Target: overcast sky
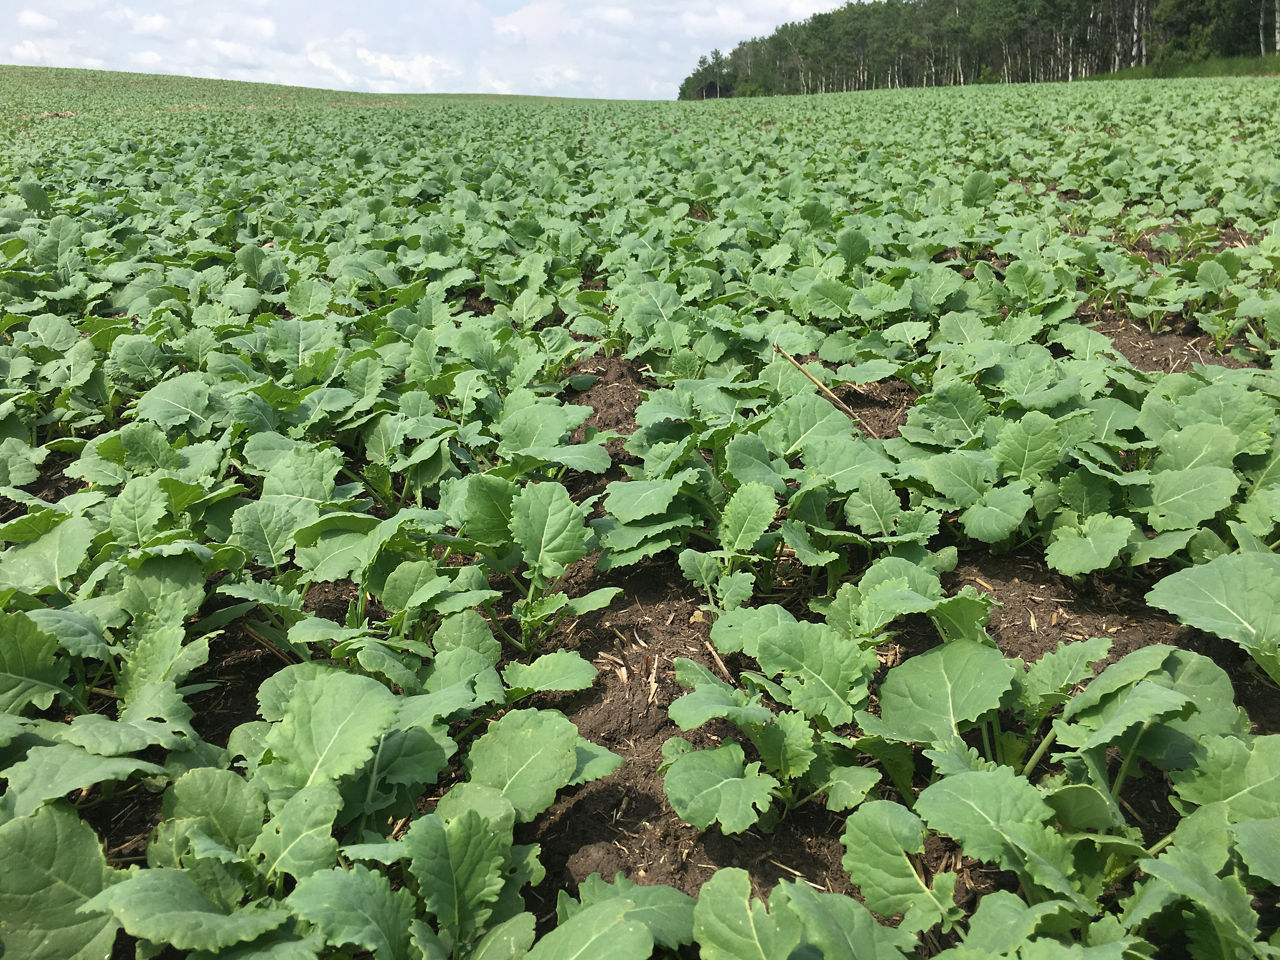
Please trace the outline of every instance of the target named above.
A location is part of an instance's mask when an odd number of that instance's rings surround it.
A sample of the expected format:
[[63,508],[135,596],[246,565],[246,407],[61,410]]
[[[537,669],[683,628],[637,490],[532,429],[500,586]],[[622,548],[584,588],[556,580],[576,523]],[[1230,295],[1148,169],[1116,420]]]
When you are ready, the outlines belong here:
[[701,55],[717,47],[727,52],[740,40],[770,33],[778,24],[842,5],[841,0],[616,0],[604,4],[575,0],[497,0],[442,2],[433,0],[138,0],[128,5],[101,0],[0,0],[0,62],[153,72],[381,92],[482,92],[670,100]]

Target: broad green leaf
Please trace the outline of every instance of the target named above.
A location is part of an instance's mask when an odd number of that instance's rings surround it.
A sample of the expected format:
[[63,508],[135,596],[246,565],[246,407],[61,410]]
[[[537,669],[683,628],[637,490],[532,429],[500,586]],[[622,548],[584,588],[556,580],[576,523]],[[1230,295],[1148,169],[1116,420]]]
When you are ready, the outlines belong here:
[[673,808],[682,819],[700,829],[706,829],[713,822],[719,822],[725,833],[739,833],[754,824],[768,807],[779,784],[773,777],[760,772],[760,762],[744,765],[743,749],[734,742],[721,747],[684,753],[671,764],[664,777],[664,789]]
[[955,736],[985,713],[998,707],[1003,696],[1012,686],[1017,667],[995,648],[976,642],[955,640],[920,654],[891,669],[880,688],[880,718],[861,712],[857,719],[867,732],[891,739],[927,743],[944,740]]
[[674,668],[676,681],[685,686],[693,686],[695,690],[674,700],[668,710],[671,720],[685,730],[693,729],[716,717],[726,717],[741,727],[768,722],[774,714],[761,704],[758,697],[751,698],[743,691],[727,684],[705,667],[685,658],[674,658]]
[[144,869],[133,872],[95,896],[80,908],[81,913],[108,910],[130,935],[159,944],[168,944],[177,949],[217,951],[234,944],[253,939],[287,922],[288,914],[283,910],[269,907],[241,908],[228,913],[208,898],[187,871],[175,869]]
[[289,552],[294,546],[294,535],[297,530],[313,520],[314,509],[291,497],[271,497],[249,502],[238,508],[232,516],[232,535],[229,542],[241,547],[255,560],[278,569],[289,561]]
[[502,478],[486,474],[481,474],[470,477],[466,488],[464,533],[471,538],[485,544],[504,544],[511,541],[512,502],[519,489],[516,485]]
[[1063,529],[1045,551],[1045,559],[1053,569],[1070,576],[1076,576],[1106,567],[1118,556],[1134,531],[1134,524],[1129,518],[1094,514],[1086,517],[1079,530]]
[[977,502],[995,481],[995,464],[987,455],[971,451],[954,451],[932,457],[924,462],[922,470],[925,477],[938,493],[957,507],[963,509]]
[[505,839],[476,811],[468,810],[448,822],[435,814],[416,819],[403,841],[411,858],[411,871],[418,881],[420,894],[427,907],[436,917],[442,929],[455,941],[470,942],[483,930],[504,882],[503,869],[511,839]]
[[665,885],[639,885],[619,873],[608,883],[597,874],[592,874],[579,884],[578,893],[581,904],[575,907],[574,912],[594,905],[620,899],[630,900],[634,905],[626,915],[627,919],[641,922],[648,928],[656,944],[671,950],[678,950],[680,945],[692,943],[695,900],[686,894]]
[[502,676],[505,684],[512,690],[531,691],[572,691],[585,689],[591,686],[597,674],[597,668],[582,658],[577,652],[562,649],[541,656],[528,665],[514,660],[503,669]]
[[164,770],[155,764],[128,757],[99,757],[69,743],[57,743],[50,746],[31,747],[24,759],[4,771],[9,784],[0,805],[0,810],[9,816],[24,817],[34,812],[43,804],[71,792],[93,786],[100,782],[126,779],[136,773],[160,774]]
[[230,851],[235,852],[252,844],[261,830],[265,812],[265,805],[259,789],[234,772],[210,767],[188,771],[173,783],[169,799],[171,816],[176,819],[190,821],[204,834]]
[[931,828],[954,837],[968,855],[1018,872],[1044,888],[1071,901],[1080,909],[1087,909],[1087,903],[1074,889],[1062,867],[1070,862],[1070,845],[1066,839],[1046,825],[1054,816],[1053,810],[1030,782],[1016,775],[1010,767],[1000,766],[992,770],[958,773],[938,780],[921,792],[916,802],[916,810]]
[[902,505],[897,494],[886,478],[877,473],[869,471],[862,475],[855,490],[851,492],[845,506],[845,515],[849,522],[854,525],[865,535],[886,537],[894,534],[895,520],[902,511]]
[[995,487],[986,491],[979,500],[967,508],[960,518],[966,534],[985,543],[999,543],[1018,530],[1033,504],[1032,499],[1019,484]]
[[975,207],[985,207],[990,205],[996,196],[996,183],[989,173],[981,170],[975,170],[965,180],[962,190],[962,197],[965,205]]
[[107,865],[98,835],[73,812],[56,804],[40,808],[31,816],[14,818],[0,825],[0,855],[6,867],[0,874],[0,940],[7,954],[29,960],[97,960],[110,954],[118,925],[110,913],[91,911],[78,914],[78,908],[108,887],[117,876]]
[[776,960],[787,957],[800,944],[803,934],[800,916],[785,909],[777,909],[771,914],[764,903],[753,899],[751,879],[745,870],[728,867],[719,870],[701,888],[694,911],[693,934],[703,960]]
[[214,426],[214,415],[210,408],[210,384],[205,373],[187,372],[153,386],[136,401],[135,414],[139,419],[153,422],[167,431],[186,429],[196,436],[206,436]]
[[338,868],[304,877],[284,902],[295,915],[316,926],[329,944],[336,946],[352,944],[372,952],[376,960],[411,960],[410,927],[416,913],[414,898],[408,889],[392,890],[388,878],[359,864],[349,869]]
[[1233,825],[1231,829],[1235,836],[1236,846],[1250,873],[1266,880],[1274,885],[1280,885],[1280,816],[1267,819],[1254,820]]
[[[775,914],[783,908],[799,917],[802,926],[804,942],[820,950],[823,960],[897,960],[911,951],[916,941],[907,931],[878,923],[868,909],[851,897],[839,894],[817,892],[805,882],[796,881],[777,887],[771,899]],[[778,896],[779,891],[786,892],[785,906],[782,897]]]
[[672,479],[617,481],[611,482],[606,488],[605,509],[625,525],[644,518],[665,513],[681,489],[690,480],[689,471],[683,471]]
[[384,686],[369,677],[304,664],[290,668],[292,684],[288,692],[281,721],[273,725],[265,740],[273,756],[271,762],[258,768],[257,774],[273,790],[290,794],[312,784],[330,782],[357,771],[369,757],[378,738],[395,719],[400,704]]
[[718,537],[721,548],[734,553],[749,552],[772,522],[777,512],[777,503],[774,491],[763,483],[746,483],[737,490],[726,505],[719,526]]
[[1220,556],[1164,578],[1146,595],[1147,603],[1174,614],[1183,622],[1236,642],[1246,649],[1272,678],[1280,682],[1280,558],[1272,554],[1249,553]]
[[541,939],[526,956],[526,960],[591,960],[605,956],[619,960],[644,960],[653,953],[654,940],[645,924],[628,916],[635,906],[630,900],[618,899],[599,903],[581,910]]
[[283,802],[252,844],[249,855],[264,875],[271,879],[285,873],[298,880],[334,866],[339,846],[333,836],[333,825],[343,802],[336,787],[329,783],[315,783],[304,787]]
[[33,594],[44,593],[50,589],[61,590],[65,581],[74,575],[84,562],[96,532],[92,523],[86,518],[77,516],[64,521],[33,541],[9,548],[0,554],[0,589],[10,588]]
[[1209,519],[1229,504],[1239,486],[1239,479],[1233,471],[1224,467],[1203,466],[1180,470],[1167,470],[1154,473],[1151,479],[1151,506],[1147,508],[1148,519],[1155,530],[1160,531],[1189,528]]
[[577,729],[562,715],[553,711],[517,710],[509,713],[489,726],[488,730],[472,746],[464,762],[473,782],[493,787],[504,795],[516,810],[520,821],[526,822],[552,805],[557,791],[569,783],[576,769]]
[[963,915],[952,901],[957,877],[949,871],[935,875],[931,886],[925,883],[918,874],[911,855],[924,852],[925,827],[920,818],[901,805],[887,801],[871,801],[860,806],[847,819],[842,841],[846,851],[842,862],[869,908],[886,917],[903,915],[898,929],[911,933],[929,928],[940,922],[947,930]]
[[853,708],[865,700],[868,684],[876,666],[873,652],[852,646],[832,628],[824,624],[796,621],[784,608],[770,605],[763,608],[746,609],[724,616],[713,626],[712,637],[722,651],[744,650],[756,658],[766,675],[783,678],[781,683],[790,692],[790,705],[809,718],[823,718],[832,728],[849,723],[853,717]]
[[1255,951],[1259,934],[1258,917],[1252,906],[1252,896],[1236,876],[1219,877],[1193,852],[1174,844],[1159,858],[1139,861],[1139,865],[1146,873],[1167,883],[1178,897],[1188,900],[1194,908],[1203,912],[1218,935],[1218,942],[1224,947],[1231,946],[1235,955],[1257,955]]
[[586,555],[588,536],[582,509],[573,503],[564,487],[557,483],[539,483],[526,486],[512,500],[510,525],[512,538],[521,548],[526,563],[543,577],[554,578],[564,573],[565,568]]
[[1030,411],[1019,420],[1010,422],[1001,432],[992,453],[1003,474],[1020,480],[1034,481],[1054,470],[1062,460],[1063,444],[1061,430],[1053,419],[1039,411]]
[[1266,735],[1243,740],[1236,737],[1219,737],[1205,744],[1206,753],[1195,767],[1173,773],[1172,778],[1176,792],[1184,801],[1201,806],[1220,804],[1224,808],[1231,823],[1269,819],[1276,815],[1276,799],[1280,786],[1280,735]]
[[139,546],[147,542],[158,530],[160,521],[168,511],[168,502],[157,481],[151,477],[137,477],[128,481],[111,504],[111,530],[119,542],[131,546]]
[[16,715],[21,713],[27,705],[33,704],[39,709],[46,709],[63,689],[62,684],[69,672],[69,664],[58,659],[58,642],[52,634],[42,629],[25,614],[0,611],[0,687],[0,711]]

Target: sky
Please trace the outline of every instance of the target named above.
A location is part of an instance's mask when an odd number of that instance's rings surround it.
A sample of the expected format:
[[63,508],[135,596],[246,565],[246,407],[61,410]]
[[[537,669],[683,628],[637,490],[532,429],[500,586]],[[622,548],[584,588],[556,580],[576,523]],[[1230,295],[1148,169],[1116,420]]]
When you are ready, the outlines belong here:
[[355,0],[134,0],[0,0],[0,62],[173,74],[377,92],[465,92],[632,99],[672,99],[700,57],[716,47],[727,53],[741,40],[769,34],[777,25],[841,6],[844,0],[614,0],[602,4],[570,0]]

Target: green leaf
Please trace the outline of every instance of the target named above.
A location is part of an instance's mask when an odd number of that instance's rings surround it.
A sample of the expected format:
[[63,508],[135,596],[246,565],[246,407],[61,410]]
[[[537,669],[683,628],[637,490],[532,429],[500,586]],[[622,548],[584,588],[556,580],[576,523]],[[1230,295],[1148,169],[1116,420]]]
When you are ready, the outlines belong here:
[[521,548],[526,563],[543,577],[554,578],[563,574],[566,567],[585,556],[587,551],[588,532],[582,510],[572,502],[566,489],[560,483],[535,483],[524,487],[513,499],[510,525],[512,538]]
[[373,952],[376,960],[411,960],[410,926],[416,915],[414,898],[407,889],[392,890],[388,878],[361,865],[356,865],[347,871],[341,868],[311,875],[301,880],[285,902],[295,915],[316,926],[329,944],[336,946],[352,944]]
[[724,833],[739,833],[754,824],[768,807],[779,784],[773,777],[759,772],[760,762],[754,762],[744,767],[743,749],[737,743],[729,743],[721,747],[684,753],[671,764],[664,777],[664,789],[673,808],[685,821],[703,830],[713,822],[720,822]]
[[507,687],[514,691],[575,691],[589,688],[594,681],[598,671],[577,652],[561,649],[539,657],[529,665],[514,660],[503,669],[502,676]]
[[771,915],[763,902],[751,900],[752,883],[747,872],[739,868],[721,868],[701,887],[694,910],[693,934],[703,960],[777,960],[788,957],[801,941],[803,932],[799,915],[783,909],[776,909]]
[[228,913],[207,897],[187,871],[174,869],[145,869],[133,872],[95,896],[80,908],[81,912],[109,910],[130,935],[159,944],[167,944],[181,950],[219,950],[240,942],[251,940],[287,921],[289,915],[283,910],[271,908],[241,908]]
[[1154,473],[1151,478],[1151,506],[1147,508],[1148,519],[1155,530],[1162,531],[1194,527],[1213,516],[1231,503],[1240,482],[1234,471],[1223,467],[1201,466],[1180,470],[1167,470]]
[[961,450],[930,457],[923,465],[923,474],[936,491],[951,502],[954,506],[963,509],[976,503],[991,486],[995,479],[995,463],[983,453]]
[[843,863],[869,908],[886,917],[903,916],[898,928],[908,934],[929,928],[940,922],[947,930],[964,914],[952,901],[957,875],[947,872],[934,875],[932,887],[925,883],[917,873],[911,857],[924,851],[924,825],[920,818],[901,805],[887,801],[871,801],[862,805],[847,818],[842,842],[846,850]]
[[264,742],[273,755],[271,761],[259,767],[257,773],[272,790],[290,794],[312,784],[330,782],[356,771],[367,761],[379,736],[388,729],[400,708],[395,696],[373,678],[303,663],[277,673],[273,679],[292,681],[281,721],[273,725]]
[[31,542],[10,548],[0,555],[0,589],[10,588],[33,594],[44,593],[50,589],[61,590],[65,581],[75,575],[85,560],[96,532],[92,523],[84,517],[76,516],[66,520]]
[[328,783],[316,783],[304,787],[284,801],[253,843],[249,855],[264,875],[271,878],[284,874],[300,879],[334,866],[339,846],[333,836],[333,824],[342,806],[342,798],[335,786]]
[[[896,960],[913,949],[916,940],[906,931],[878,923],[868,909],[851,897],[840,894],[817,892],[805,882],[795,881],[778,885],[771,897],[775,915],[784,908],[796,914],[802,924],[805,942],[820,950],[823,960]],[[783,898],[778,893],[785,893],[785,908]]]
[[510,530],[512,502],[519,489],[516,485],[500,477],[484,474],[468,477],[465,500],[465,520],[464,531],[467,536],[482,543],[491,544],[507,544],[510,540]]
[[112,503],[110,520],[111,530],[118,541],[129,546],[139,546],[147,542],[158,530],[160,521],[168,511],[168,501],[154,477],[137,477],[128,481]]
[[1116,558],[1128,542],[1135,529],[1133,522],[1129,518],[1094,514],[1086,517],[1079,530],[1062,529],[1044,553],[1046,560],[1052,568],[1065,575],[1076,576],[1106,567]]
[[694,898],[665,885],[638,885],[619,872],[610,884],[594,873],[579,884],[580,909],[616,900],[629,900],[635,905],[626,914],[627,919],[641,922],[648,928],[656,944],[673,951],[693,941]]
[[543,937],[526,956],[526,960],[592,960],[605,956],[622,960],[644,960],[652,954],[655,942],[647,927],[641,922],[628,916],[635,906],[630,900],[616,899],[593,905],[576,913],[567,921]]
[[1020,480],[1034,481],[1054,470],[1062,460],[1063,442],[1061,430],[1053,419],[1040,411],[1030,411],[1019,420],[1010,422],[1001,431],[992,453],[1003,474]]
[[1019,484],[996,487],[986,491],[980,499],[965,510],[960,518],[966,534],[980,541],[993,544],[1001,542],[1018,530],[1033,504],[1032,499]]
[[191,770],[181,776],[171,787],[171,816],[177,820],[191,821],[208,837],[233,853],[251,845],[262,829],[265,807],[260,790],[232,771],[209,767]]
[[1183,622],[1239,643],[1276,681],[1280,683],[1280,558],[1274,554],[1248,553],[1221,556],[1173,574],[1158,582],[1145,598],[1149,604],[1172,613]]
[[1267,819],[1256,820],[1235,824],[1231,828],[1236,840],[1236,846],[1250,873],[1266,880],[1273,885],[1280,885],[1280,816]]
[[852,646],[832,628],[824,624],[797,621],[784,609],[774,604],[762,608],[744,609],[725,615],[713,626],[712,639],[722,651],[744,650],[756,659],[767,676],[783,676],[782,684],[790,694],[790,705],[809,718],[823,718],[832,728],[849,723],[853,717],[853,708],[865,699],[869,682],[876,667],[874,652]]
[[771,524],[777,512],[777,502],[773,490],[767,485],[753,482],[745,484],[736,491],[724,509],[718,532],[719,543],[723,549],[735,553],[749,552]]
[[232,534],[229,542],[241,547],[255,560],[278,569],[289,561],[289,551],[294,547],[294,533],[313,519],[314,508],[310,508],[291,497],[272,497],[250,502],[239,507],[232,516]]
[[58,644],[54,636],[38,627],[27,614],[0,612],[0,688],[0,712],[17,715],[30,703],[42,710],[48,708],[57,694],[64,692],[62,685],[68,674],[69,666],[57,658]]
[[437,815],[428,815],[415,820],[403,841],[411,858],[411,871],[418,881],[420,894],[426,905],[454,941],[470,942],[484,929],[504,882],[503,870],[511,838],[504,839],[478,812],[470,809],[447,822]]
[[931,743],[959,735],[962,729],[999,705],[1002,698],[1012,685],[1017,667],[995,648],[972,641],[956,640],[919,654],[890,670],[880,688],[880,718],[861,712],[857,720],[868,733],[896,740]]
[[315,278],[307,278],[294,283],[290,288],[285,300],[285,308],[296,317],[302,319],[323,315],[328,309],[333,293],[329,285]]
[[862,475],[855,490],[850,494],[845,506],[846,519],[867,536],[890,536],[894,533],[896,519],[902,511],[902,505],[897,494],[885,477],[869,470]]
[[62,806],[42,806],[33,816],[16,818],[0,825],[0,858],[6,866],[0,873],[0,939],[6,954],[31,960],[97,960],[110,954],[118,925],[114,917],[106,913],[78,912],[78,908],[105,889],[116,876],[107,866],[100,841],[92,828]]
[[73,790],[80,790],[108,780],[123,780],[139,772],[160,774],[164,769],[151,763],[131,758],[98,757],[70,743],[59,743],[49,746],[35,746],[28,751],[25,759],[9,767],[5,772],[8,786],[0,807],[7,816],[24,817],[36,811],[42,804],[63,796]]
[[962,198],[965,205],[973,207],[984,207],[989,206],[996,196],[996,183],[989,173],[981,170],[976,170],[967,177],[962,187]]
[[1139,867],[1148,874],[1167,883],[1178,897],[1188,900],[1193,908],[1204,913],[1218,935],[1218,942],[1223,946],[1234,945],[1233,955],[1257,955],[1258,917],[1252,906],[1252,896],[1236,876],[1219,877],[1194,851],[1183,849],[1175,843],[1159,858],[1139,861]]
[[485,734],[474,743],[464,761],[472,781],[492,787],[500,792],[511,802],[521,822],[528,821],[552,805],[557,791],[569,783],[577,766],[576,744],[578,737],[576,727],[562,715],[553,711],[517,710],[509,713],[489,726]]
[[932,829],[948,834],[960,842],[967,855],[1014,870],[1061,897],[1068,899],[1080,909],[1088,909],[1088,904],[1072,887],[1061,866],[1071,862],[1070,845],[1066,839],[1046,825],[1054,816],[1054,811],[1030,782],[1018,776],[1006,765],[991,770],[964,772],[942,778],[922,791],[916,801],[916,809]]
[[613,481],[606,488],[605,509],[623,524],[633,523],[638,520],[666,512],[681,489],[691,479],[692,471],[683,471],[672,479]]
[[1246,741],[1235,737],[1218,737],[1205,744],[1205,754],[1195,766],[1172,775],[1175,790],[1184,801],[1201,806],[1221,804],[1231,823],[1268,819],[1276,816],[1277,798],[1280,793],[1280,735],[1255,736]]

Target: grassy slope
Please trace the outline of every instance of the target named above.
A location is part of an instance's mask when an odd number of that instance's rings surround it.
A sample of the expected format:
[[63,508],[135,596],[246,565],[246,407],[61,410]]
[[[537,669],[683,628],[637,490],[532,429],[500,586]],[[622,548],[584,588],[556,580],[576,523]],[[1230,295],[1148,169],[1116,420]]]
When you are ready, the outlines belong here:
[[191,77],[93,70],[6,65],[0,64],[0,129],[21,128],[49,113],[117,112],[135,105],[139,110],[226,109],[256,109],[399,106],[412,107],[471,103],[492,100],[507,102],[544,101],[556,98],[478,94],[390,94],[357,92]]

